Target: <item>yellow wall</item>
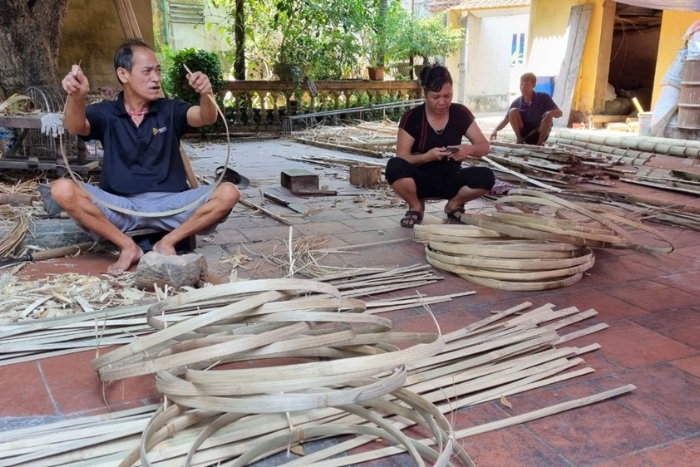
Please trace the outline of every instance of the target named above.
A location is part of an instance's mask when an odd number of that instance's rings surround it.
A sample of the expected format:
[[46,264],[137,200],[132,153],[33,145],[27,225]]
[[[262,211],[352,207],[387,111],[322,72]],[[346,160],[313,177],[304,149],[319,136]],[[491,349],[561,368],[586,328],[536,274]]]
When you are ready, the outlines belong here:
[[700,12],[687,12],[666,10],[663,14],[656,67],[653,94],[653,104],[655,104],[662,87],[658,85],[677,56],[679,50],[685,46],[685,44],[682,38],[689,26],[695,21],[700,19]]
[[[594,105],[596,82],[602,80],[601,72],[607,74],[607,68],[602,69],[603,64],[599,63],[602,32],[606,0],[531,0],[530,31],[528,46],[528,68],[546,68],[549,75],[554,67],[562,65],[557,55],[566,44],[566,32],[571,7],[579,4],[594,3],[593,10],[572,107],[588,114],[594,112]],[[682,37],[689,26],[695,21],[700,19],[700,12],[667,11],[663,13],[654,83],[653,100],[654,105],[661,90],[659,83],[675,59],[680,48],[684,47]],[[606,4],[608,8],[614,8],[614,2]],[[535,74],[544,74],[534,69]],[[543,55],[548,62],[544,63]]]
[[[593,113],[596,82],[598,78],[600,49],[604,7],[605,0],[533,0],[531,4],[530,29],[530,35],[528,47],[528,67],[546,67],[548,75],[557,76],[561,63],[564,58],[568,38],[566,34],[569,22],[570,11],[573,6],[589,3],[594,4],[573,101],[572,109],[578,109],[585,113]],[[543,63],[542,57],[546,57],[547,63]],[[542,73],[533,70],[537,75]]]
[[[80,63],[90,82],[91,90],[95,90],[99,87],[119,87],[114,71],[113,62],[114,53],[125,38],[113,0],[70,0],[67,11],[59,56],[59,76],[62,76],[69,71],[72,64]],[[151,2],[138,1],[140,2],[131,2],[144,40],[153,47],[153,28]]]
[[[461,56],[462,52],[461,50],[451,56],[445,57],[445,64],[456,83],[459,75],[459,65],[461,61]],[[450,29],[461,29],[460,21],[461,13],[460,11],[448,10],[447,19],[447,27]]]
[[[531,5],[527,57],[527,69],[538,75],[557,76],[566,52],[567,40],[567,30],[571,8],[576,5],[588,3],[588,0],[532,0]],[[579,80],[583,77],[580,72]],[[571,108],[577,108],[576,104]]]

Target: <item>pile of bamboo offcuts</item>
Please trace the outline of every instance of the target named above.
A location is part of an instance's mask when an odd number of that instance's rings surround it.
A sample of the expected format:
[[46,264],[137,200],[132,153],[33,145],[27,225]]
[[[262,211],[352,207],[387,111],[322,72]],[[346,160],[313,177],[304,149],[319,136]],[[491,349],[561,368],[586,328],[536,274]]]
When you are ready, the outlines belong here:
[[[273,279],[221,285],[174,296],[150,306],[146,316],[156,332],[96,358],[92,364],[105,382],[134,375],[155,373],[157,387],[166,397],[162,406],[130,410],[98,417],[89,417],[0,434],[0,464],[8,466],[116,466],[149,465],[164,467],[227,465],[240,466],[278,453],[279,465],[353,465],[406,451],[406,465],[475,465],[459,444],[461,439],[602,401],[636,389],[630,385],[476,426],[453,428],[446,413],[495,399],[516,412],[517,399],[506,398],[592,372],[580,356],[600,348],[596,343],[582,348],[570,346],[569,341],[607,328],[604,323],[581,327],[582,322],[598,314],[595,310],[557,309],[551,303],[529,310],[531,303],[523,303],[444,335],[436,322],[435,333],[392,332],[390,320],[367,313],[364,301],[342,297],[337,288],[311,280]],[[303,455],[304,444],[339,435],[355,435],[309,455]],[[198,309],[196,315],[179,320],[178,310]],[[372,448],[336,457],[369,442]],[[565,335],[561,330],[576,323],[576,330]],[[384,438],[389,444],[371,442]],[[404,430],[415,425],[421,430]]]
[[625,156],[583,149],[571,145],[557,144],[546,147],[494,142],[491,147],[491,152],[488,159],[534,179],[546,182],[552,185],[563,187],[584,182],[608,186],[612,184],[611,179],[617,179],[623,176],[636,173],[639,167],[653,155]]
[[426,259],[434,267],[455,273],[470,281],[491,287],[509,290],[543,290],[571,285],[582,279],[584,273],[593,267],[595,260],[592,248],[627,248],[656,253],[671,253],[673,244],[659,232],[617,209],[591,203],[578,203],[546,193],[527,189],[512,189],[509,195],[496,200],[496,211],[491,214],[462,215],[460,221],[468,226],[454,225],[435,225],[415,226],[416,239],[427,242]]

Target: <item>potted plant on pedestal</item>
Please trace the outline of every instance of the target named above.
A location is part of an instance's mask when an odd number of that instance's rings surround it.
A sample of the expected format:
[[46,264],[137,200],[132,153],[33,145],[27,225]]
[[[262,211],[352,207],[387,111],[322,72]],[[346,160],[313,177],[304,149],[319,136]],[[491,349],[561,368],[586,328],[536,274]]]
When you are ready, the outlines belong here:
[[418,19],[407,13],[400,18],[400,25],[397,29],[395,35],[390,39],[388,49],[390,54],[399,61],[408,60],[410,65],[414,63],[414,58],[419,57],[422,63],[415,65],[416,77],[420,68],[425,65],[429,65],[434,58],[449,56],[459,51],[464,41],[464,29],[451,29],[445,25],[445,14],[435,15],[431,17]]

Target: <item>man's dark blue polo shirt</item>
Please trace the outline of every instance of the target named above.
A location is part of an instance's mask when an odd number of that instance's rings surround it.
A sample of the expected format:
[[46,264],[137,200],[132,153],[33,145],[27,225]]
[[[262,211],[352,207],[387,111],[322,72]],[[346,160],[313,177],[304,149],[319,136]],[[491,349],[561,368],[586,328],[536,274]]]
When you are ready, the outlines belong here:
[[538,128],[545,112],[558,109],[557,106],[548,94],[541,92],[533,92],[531,103],[528,105],[521,96],[515,99],[509,109],[516,108],[520,111],[525,128]]
[[187,123],[187,111],[192,105],[182,100],[162,98],[150,103],[148,112],[138,127],[134,122],[125,109],[122,91],[114,101],[105,101],[86,107],[86,116],[90,124],[90,134],[82,139],[89,140],[101,140],[104,151],[100,188],[108,192],[120,195],[125,195],[149,192],[180,192],[188,189],[185,169],[179,149],[180,138],[190,129]]

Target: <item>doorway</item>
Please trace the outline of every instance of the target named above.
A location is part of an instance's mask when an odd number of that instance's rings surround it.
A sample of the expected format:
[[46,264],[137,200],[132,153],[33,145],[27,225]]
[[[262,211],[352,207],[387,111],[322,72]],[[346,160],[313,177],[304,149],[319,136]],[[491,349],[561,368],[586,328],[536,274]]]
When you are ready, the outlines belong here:
[[635,96],[644,111],[650,112],[662,18],[662,10],[658,10],[619,3],[616,3],[616,8],[608,77],[608,86],[603,114],[612,115],[628,115],[638,111],[632,100]]

